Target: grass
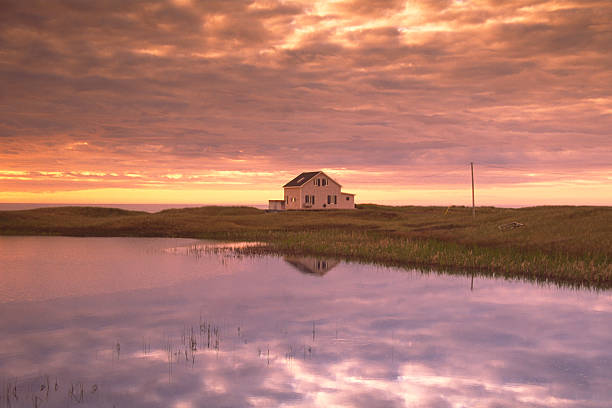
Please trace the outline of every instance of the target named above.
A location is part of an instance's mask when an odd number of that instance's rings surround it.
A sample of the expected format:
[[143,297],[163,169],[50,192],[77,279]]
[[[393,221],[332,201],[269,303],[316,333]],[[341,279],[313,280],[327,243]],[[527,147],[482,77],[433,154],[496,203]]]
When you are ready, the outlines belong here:
[[[612,287],[612,207],[543,206],[515,209],[478,207],[476,221],[471,218],[471,207],[396,207],[359,204],[357,210],[280,212],[270,213],[250,207],[205,207],[167,210],[152,214],[108,208],[80,207],[43,208],[33,210],[0,212],[0,235],[128,236],[153,237],[179,237],[267,242],[267,247],[249,250],[287,254],[326,256],[392,265],[416,266],[471,273],[492,274],[578,285]],[[501,232],[498,226],[515,221],[522,223],[523,227]]]

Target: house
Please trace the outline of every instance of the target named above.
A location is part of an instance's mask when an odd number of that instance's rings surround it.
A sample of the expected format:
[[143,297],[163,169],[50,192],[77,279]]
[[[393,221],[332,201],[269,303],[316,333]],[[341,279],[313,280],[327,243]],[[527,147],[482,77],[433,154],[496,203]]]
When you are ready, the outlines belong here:
[[347,193],[341,191],[341,185],[321,171],[302,173],[283,186],[284,190],[284,200],[269,200],[269,210],[274,210],[278,211],[287,210],[304,210],[355,209],[355,204],[354,200],[355,194]]

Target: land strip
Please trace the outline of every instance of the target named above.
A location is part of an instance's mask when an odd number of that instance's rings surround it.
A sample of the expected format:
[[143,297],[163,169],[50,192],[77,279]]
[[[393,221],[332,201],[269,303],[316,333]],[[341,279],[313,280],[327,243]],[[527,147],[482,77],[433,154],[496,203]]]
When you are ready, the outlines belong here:
[[487,207],[478,207],[475,221],[471,215],[471,207],[435,207],[359,205],[357,210],[268,212],[249,207],[204,207],[167,210],[152,214],[143,212],[94,207],[62,207],[0,212],[0,235],[126,236],[137,237],[176,237],[264,242],[265,246],[247,249],[254,252],[322,256],[389,265],[411,266],[464,273],[493,274],[516,278],[551,281],[563,284],[608,288],[612,286],[612,207],[545,206],[514,209]]

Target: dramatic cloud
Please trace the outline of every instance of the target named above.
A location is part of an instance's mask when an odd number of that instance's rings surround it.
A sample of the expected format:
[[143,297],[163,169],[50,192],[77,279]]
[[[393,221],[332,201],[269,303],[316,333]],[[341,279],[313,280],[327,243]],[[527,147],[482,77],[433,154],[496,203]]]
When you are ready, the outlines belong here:
[[[475,162],[479,187],[484,191],[483,204],[576,203],[576,190],[584,203],[611,204],[612,57],[610,53],[612,6],[608,1],[545,0],[353,1],[113,1],[4,1],[0,18],[0,184],[2,201],[62,200],[134,201],[127,191],[141,190],[152,200],[194,202],[260,202],[276,190],[297,172],[325,168],[363,201],[418,202],[424,192],[445,191],[428,202],[462,203],[466,200],[456,192],[469,184],[468,162]],[[161,198],[162,192],[178,191],[173,200]],[[235,190],[234,196],[217,197],[222,190]],[[516,192],[531,198],[517,201]]]

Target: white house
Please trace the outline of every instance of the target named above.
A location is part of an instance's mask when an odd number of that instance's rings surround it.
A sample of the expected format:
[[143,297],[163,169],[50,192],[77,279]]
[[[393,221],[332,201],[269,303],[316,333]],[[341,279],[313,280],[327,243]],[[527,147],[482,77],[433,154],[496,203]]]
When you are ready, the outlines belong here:
[[302,173],[283,186],[284,190],[284,200],[269,200],[269,210],[305,210],[354,209],[355,205],[354,200],[355,194],[347,193],[341,191],[341,185],[321,171]]

